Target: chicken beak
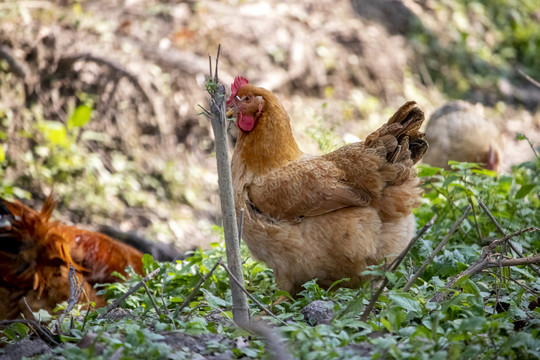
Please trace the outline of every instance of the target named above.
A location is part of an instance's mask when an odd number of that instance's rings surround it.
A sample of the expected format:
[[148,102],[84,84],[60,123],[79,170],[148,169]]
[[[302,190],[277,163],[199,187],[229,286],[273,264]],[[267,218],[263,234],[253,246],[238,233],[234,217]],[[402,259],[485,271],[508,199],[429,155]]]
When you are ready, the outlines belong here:
[[234,114],[234,110],[232,108],[228,110],[226,114],[227,119],[228,118],[232,118]]

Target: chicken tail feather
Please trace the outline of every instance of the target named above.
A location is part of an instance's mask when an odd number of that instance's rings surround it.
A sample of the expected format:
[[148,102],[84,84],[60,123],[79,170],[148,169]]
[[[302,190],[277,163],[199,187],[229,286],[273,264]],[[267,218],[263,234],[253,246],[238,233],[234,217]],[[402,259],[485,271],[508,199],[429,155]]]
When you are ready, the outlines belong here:
[[413,164],[419,161],[428,149],[428,144],[424,139],[424,133],[420,132],[420,128],[424,120],[424,114],[414,101],[409,101],[400,107],[387,123],[367,137],[365,143],[369,147],[374,147],[385,146],[387,153],[386,157],[389,163],[394,164],[394,163],[407,161],[408,159],[412,160]]

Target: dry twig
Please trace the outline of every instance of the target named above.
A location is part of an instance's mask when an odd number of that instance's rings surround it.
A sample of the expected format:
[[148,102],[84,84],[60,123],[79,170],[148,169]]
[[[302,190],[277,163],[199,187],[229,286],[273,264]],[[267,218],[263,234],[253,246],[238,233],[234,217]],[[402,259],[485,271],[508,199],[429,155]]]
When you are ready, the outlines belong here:
[[[433,226],[436,216],[433,216],[428,223],[427,223],[422,227],[414,238],[410,241],[408,245],[397,258],[393,261],[389,267],[389,271],[394,272],[399,266],[405,257],[417,240],[421,238],[426,231]],[[385,276],[378,289],[372,296],[369,303],[364,310],[361,317],[361,321],[367,321],[368,318],[380,296],[382,292],[388,283],[389,279]]]
[[194,288],[192,292],[186,298],[179,307],[178,312],[179,313],[190,303],[198,292],[200,288],[204,283],[213,273],[221,260],[221,257],[214,265],[210,271],[205,275],[201,277],[201,278]]
[[99,65],[104,65],[109,67],[121,76],[126,78],[142,95],[144,99],[150,106],[153,114],[157,114],[154,104],[144,87],[140,83],[136,75],[132,73],[120,65],[108,59],[88,53],[83,53],[63,57],[58,60],[57,67],[61,69],[70,68],[78,61],[82,61],[93,62]]
[[85,281],[84,276],[79,287],[79,282],[78,278],[75,273],[75,269],[70,262],[70,267],[68,273],[68,278],[70,286],[70,295],[68,300],[68,304],[66,308],[59,317],[56,323],[56,330],[58,335],[62,334],[61,333],[61,325],[65,317],[71,312],[78,301],[82,293]]
[[149,297],[152,304],[158,316],[161,316],[161,312],[154,299],[154,298],[146,284],[143,281],[142,285],[144,288],[146,292]]
[[[503,237],[507,235],[505,231],[487,207],[480,198],[477,198],[479,204],[488,217],[494,224],[499,232]],[[511,248],[519,257],[523,258],[524,256],[510,239],[507,243]],[[540,275],[540,271],[537,267],[532,264],[529,264],[529,266],[539,277]]]
[[461,217],[453,224],[449,231],[438,246],[436,248],[428,257],[424,262],[418,271],[411,277],[402,290],[406,292],[409,290],[413,283],[417,280],[434,258],[438,252],[442,249],[457,229],[461,223],[466,217],[471,209],[471,205],[468,205]]
[[47,343],[54,346],[58,346],[59,344],[55,339],[56,336],[47,328],[42,326],[38,321],[29,319],[16,319],[12,320],[0,320],[0,327],[6,327],[12,324],[19,323],[24,324],[28,326],[41,338],[39,335],[40,333],[44,337]]
[[[467,269],[463,271],[458,275],[450,280],[445,287],[447,289],[451,289],[458,281],[466,276],[472,276],[479,273],[487,268],[498,267],[505,267],[521,265],[537,264],[540,263],[540,255],[536,255],[524,258],[510,259],[495,259],[491,256],[493,252],[499,245],[503,244],[512,238],[527,232],[537,231],[538,229],[534,227],[529,227],[517,231],[502,238],[494,241],[484,248],[482,253],[477,261]],[[446,292],[437,292],[430,301],[433,302],[442,302],[446,296]]]
[[540,88],[540,82],[537,81],[533,78],[520,69],[517,69],[518,73],[524,77],[524,78],[537,87]]
[[124,294],[119,298],[111,304],[108,305],[104,314],[100,315],[100,317],[102,317],[118,307],[124,300],[132,294],[136,292],[143,284],[154,277],[161,269],[159,267],[144,277],[140,282],[136,284]]
[[25,80],[27,76],[28,70],[26,64],[18,60],[7,47],[0,45],[0,58],[6,60],[13,74],[22,79]]
[[[231,279],[237,283],[237,284],[248,297],[255,303],[265,312],[280,322],[284,325],[287,325],[287,323],[278,317],[274,314],[265,306],[249,293],[240,282],[232,273],[231,271],[220,259],[218,262],[220,266],[222,266],[226,271],[229,275]],[[240,322],[240,323],[245,324],[245,323]]]

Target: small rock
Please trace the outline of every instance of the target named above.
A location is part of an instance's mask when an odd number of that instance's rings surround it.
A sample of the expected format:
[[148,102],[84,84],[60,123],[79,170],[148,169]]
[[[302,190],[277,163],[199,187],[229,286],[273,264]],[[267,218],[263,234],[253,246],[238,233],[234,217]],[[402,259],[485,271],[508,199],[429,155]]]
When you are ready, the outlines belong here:
[[129,315],[131,315],[131,310],[127,309],[128,310],[121,308],[116,308],[101,316],[102,318],[107,320],[116,321],[121,319]]
[[313,326],[320,324],[329,324],[333,316],[333,309],[334,303],[331,301],[327,301],[317,300],[309,304],[302,309],[301,312],[303,314],[306,321],[309,324]]

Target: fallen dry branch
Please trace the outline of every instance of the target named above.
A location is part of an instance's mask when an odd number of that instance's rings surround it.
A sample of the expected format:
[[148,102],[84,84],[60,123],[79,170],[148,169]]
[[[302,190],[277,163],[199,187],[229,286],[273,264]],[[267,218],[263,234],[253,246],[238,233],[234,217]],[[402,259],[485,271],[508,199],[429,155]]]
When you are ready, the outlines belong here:
[[78,278],[75,273],[75,269],[70,262],[70,267],[68,273],[68,279],[70,286],[70,295],[68,299],[68,304],[66,308],[59,317],[55,325],[57,334],[60,335],[61,333],[61,325],[67,315],[71,312],[78,301],[82,293],[85,281],[85,278],[82,279],[80,287]]
[[25,80],[27,76],[28,70],[25,64],[18,60],[7,47],[0,45],[0,59],[5,59],[8,64],[12,73],[16,75],[16,76]]
[[537,81],[533,78],[527,74],[522,70],[521,69],[517,69],[518,73],[524,77],[524,78],[537,87],[540,88],[540,82]]
[[76,54],[62,57],[58,60],[57,69],[65,69],[70,68],[78,61],[82,61],[93,62],[99,65],[105,65],[120,75],[120,77],[125,77],[142,95],[144,99],[150,106],[153,114],[157,114],[154,104],[144,87],[140,83],[136,75],[132,73],[120,65],[108,59],[88,53],[84,53],[80,54]]
[[[467,269],[463,271],[458,275],[450,280],[445,287],[447,289],[451,289],[458,281],[467,276],[472,276],[479,273],[487,268],[500,267],[506,267],[522,265],[539,264],[540,262],[540,255],[536,255],[524,258],[506,259],[497,259],[493,257],[494,250],[500,245],[508,241],[512,238],[520,235],[526,232],[531,232],[539,230],[534,227],[528,227],[507,235],[500,239],[494,241],[484,248],[482,253],[477,261]],[[445,299],[447,292],[437,292],[430,301],[433,302],[441,302]]]
[[161,312],[154,299],[154,298],[146,284],[143,281],[142,285],[144,288],[154,308],[155,309],[158,316],[161,316]]
[[213,273],[219,264],[220,260],[221,262],[221,257],[214,265],[210,271],[205,275],[201,277],[201,278],[194,288],[192,292],[186,298],[179,307],[178,312],[179,313],[190,303],[198,292],[200,288],[204,283]]
[[[284,325],[287,325],[287,323],[278,317],[274,314],[265,306],[249,293],[236,277],[232,274],[231,270],[223,263],[221,259],[218,262],[220,266],[222,266],[226,271],[229,275],[231,279],[237,283],[237,284],[247,296],[265,312],[280,322]],[[245,324],[245,322],[236,322],[236,320],[234,321],[238,324]]]
[[[428,223],[427,223],[422,227],[414,238],[410,241],[408,245],[397,258],[393,261],[389,267],[389,271],[394,272],[399,266],[405,257],[417,240],[421,238],[426,231],[433,226],[436,216],[433,216]],[[372,296],[369,303],[366,307],[361,317],[361,321],[367,321],[368,318],[380,296],[382,292],[389,282],[388,277],[385,277],[377,290]]]
[[43,336],[45,342],[53,346],[58,346],[59,342],[55,340],[55,335],[47,328],[42,326],[39,321],[28,319],[16,319],[12,320],[0,320],[0,329],[11,325],[17,323],[25,324],[34,331],[39,338],[43,338],[40,336]]
[[[507,235],[505,231],[501,226],[487,207],[480,198],[477,198],[479,204],[488,217],[494,224],[499,232],[503,237]],[[508,244],[511,248],[518,256],[522,258],[525,257],[519,250],[512,241],[508,240]],[[539,277],[540,275],[540,271],[537,267],[532,264],[529,264],[529,266]]]
[[419,231],[415,237],[411,240],[406,248],[402,252],[391,264],[389,268],[390,271],[393,272],[397,269],[414,244],[424,235],[424,233],[432,227],[436,219],[436,215],[434,215]]
[[125,299],[134,293],[141,287],[142,287],[144,283],[153,278],[153,277],[162,269],[159,267],[147,275],[139,282],[135,285],[119,298],[111,304],[107,306],[106,311],[104,314],[100,315],[100,318],[107,314],[118,307]]
[[432,261],[436,255],[444,246],[448,241],[466,217],[471,209],[471,205],[468,205],[461,217],[453,224],[449,231],[438,246],[436,248],[428,257],[424,262],[420,268],[408,281],[402,290],[405,292],[409,290],[412,285],[422,274],[427,267]]

